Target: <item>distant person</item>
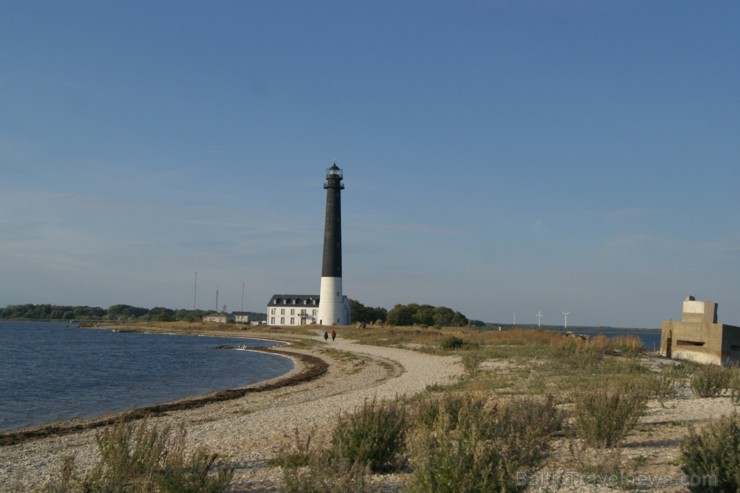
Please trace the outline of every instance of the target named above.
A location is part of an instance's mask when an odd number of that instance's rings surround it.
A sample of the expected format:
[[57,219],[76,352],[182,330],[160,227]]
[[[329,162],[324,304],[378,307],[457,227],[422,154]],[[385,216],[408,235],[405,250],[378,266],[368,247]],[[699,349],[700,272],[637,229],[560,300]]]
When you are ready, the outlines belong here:
[[325,342],[327,340],[328,340],[329,335],[328,334],[325,330],[324,335]]
[[336,333],[333,329],[331,333],[332,341],[334,341],[336,336]]

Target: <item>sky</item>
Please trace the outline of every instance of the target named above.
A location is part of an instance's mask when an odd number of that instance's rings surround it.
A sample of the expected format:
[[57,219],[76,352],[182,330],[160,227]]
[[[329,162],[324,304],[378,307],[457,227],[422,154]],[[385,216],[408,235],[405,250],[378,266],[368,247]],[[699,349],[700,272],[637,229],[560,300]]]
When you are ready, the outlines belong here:
[[562,325],[567,311],[569,326],[659,327],[663,320],[680,319],[685,296],[719,303],[719,321],[740,326],[740,3],[733,1],[636,0],[288,1],[226,0],[212,1],[5,0],[0,5],[0,306],[28,303],[101,306],[120,305],[263,311],[272,294],[317,294],[320,282],[326,170],[335,161],[343,170],[343,293],[370,307],[418,303],[447,306],[485,322],[532,324]]

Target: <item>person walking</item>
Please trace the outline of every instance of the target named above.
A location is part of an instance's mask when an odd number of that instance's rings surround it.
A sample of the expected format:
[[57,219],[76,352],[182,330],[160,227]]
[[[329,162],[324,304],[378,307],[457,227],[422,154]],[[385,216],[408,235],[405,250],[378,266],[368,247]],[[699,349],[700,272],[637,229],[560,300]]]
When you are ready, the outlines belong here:
[[327,339],[328,341],[328,334],[325,330],[324,335],[325,342]]
[[331,333],[332,341],[334,341],[336,336],[336,333],[333,329]]

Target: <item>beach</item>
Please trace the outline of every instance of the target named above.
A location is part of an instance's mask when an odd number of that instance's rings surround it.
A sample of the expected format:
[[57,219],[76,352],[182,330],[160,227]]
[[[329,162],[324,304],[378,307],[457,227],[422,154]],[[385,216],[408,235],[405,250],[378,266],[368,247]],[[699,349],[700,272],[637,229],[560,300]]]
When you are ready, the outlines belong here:
[[[212,400],[213,395],[200,396],[163,406],[148,420],[157,426],[186,427],[188,447],[204,447],[217,454],[236,471],[229,491],[280,491],[282,468],[270,466],[268,462],[296,444],[296,433],[303,443],[311,435],[311,450],[317,450],[328,444],[338,415],[353,412],[367,400],[409,397],[437,384],[442,385],[458,381],[464,372],[459,356],[443,356],[404,349],[361,344],[341,336],[335,341],[324,341],[322,331],[312,335],[274,334],[242,332],[240,336],[250,338],[270,338],[289,343],[279,350],[297,363],[292,371],[278,378],[239,389],[225,400]],[[616,491],[631,490],[672,492],[687,491],[677,460],[680,446],[690,426],[700,428],[711,420],[731,414],[735,408],[728,394],[713,398],[697,398],[685,387],[681,387],[677,394],[662,401],[650,400],[645,412],[619,449],[573,451],[574,440],[564,433],[552,439],[553,452],[536,476],[529,477],[531,491]],[[30,491],[58,478],[63,459],[74,455],[76,465],[84,473],[99,459],[94,437],[103,428],[94,426],[80,432],[51,433],[47,436],[22,440],[12,445],[0,445],[0,492]],[[401,491],[408,474],[375,475],[370,480],[382,484],[382,491]],[[482,371],[504,376],[515,369],[517,363],[507,360],[490,360],[482,364]],[[648,367],[679,364],[673,361],[646,355],[642,359]],[[584,473],[584,464],[600,464],[595,480]],[[611,475],[610,461],[619,462],[619,475]],[[562,408],[572,412],[572,404],[565,403]],[[507,398],[488,393],[494,399]]]
[[[267,461],[294,443],[296,430],[303,436],[312,433],[317,447],[328,438],[334,422],[340,414],[352,412],[369,399],[390,399],[403,395],[410,396],[424,390],[428,385],[445,384],[463,373],[458,357],[429,355],[407,350],[358,344],[340,337],[326,342],[318,332],[314,338],[320,344],[309,350],[289,346],[283,349],[284,354],[293,354],[297,367],[287,375],[251,387],[270,385],[276,388],[262,392],[254,392],[232,399],[204,404],[190,409],[171,410],[149,420],[161,426],[185,426],[189,446],[206,448],[217,453],[235,467],[233,491],[278,491],[281,469],[268,466]],[[27,491],[45,484],[58,477],[64,458],[74,456],[76,465],[83,471],[89,469],[98,458],[95,436],[101,428],[93,428],[74,433],[55,434],[0,447],[0,491]],[[316,356],[328,363],[327,371],[321,376],[296,384],[290,380],[306,368],[300,359],[300,355]],[[269,333],[241,333],[244,338],[271,338]],[[301,337],[281,334],[276,339],[289,343]],[[293,383],[283,387],[280,382]]]

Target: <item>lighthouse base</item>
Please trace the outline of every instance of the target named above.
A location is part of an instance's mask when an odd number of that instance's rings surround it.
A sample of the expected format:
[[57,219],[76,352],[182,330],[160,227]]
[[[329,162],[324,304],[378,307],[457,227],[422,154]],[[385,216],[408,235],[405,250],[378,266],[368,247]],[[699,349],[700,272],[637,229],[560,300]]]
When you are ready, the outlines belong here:
[[321,325],[350,325],[350,309],[347,297],[342,295],[342,277],[322,277],[320,291],[319,307],[317,321]]

